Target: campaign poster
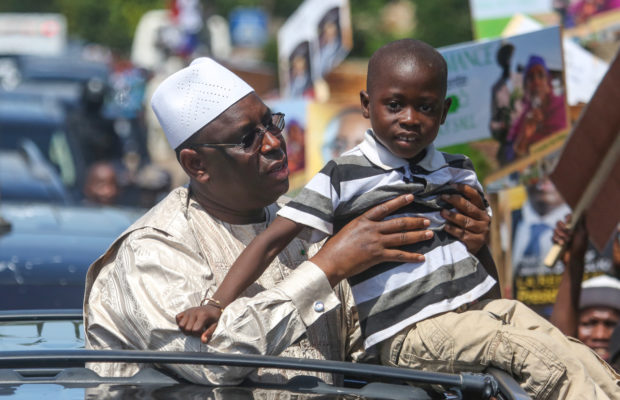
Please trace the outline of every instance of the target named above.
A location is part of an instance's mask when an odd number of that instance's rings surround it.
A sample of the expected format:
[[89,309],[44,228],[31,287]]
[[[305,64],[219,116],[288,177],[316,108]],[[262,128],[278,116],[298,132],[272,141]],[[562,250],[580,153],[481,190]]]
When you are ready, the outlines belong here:
[[352,37],[350,13],[348,0],[305,0],[278,31],[278,58],[281,93],[283,97],[315,97],[313,83],[328,73],[344,59],[352,47]]
[[287,149],[288,166],[290,171],[289,180],[289,193],[292,193],[301,188],[306,183],[305,174],[307,163],[306,155],[307,127],[308,100],[300,98],[294,99],[279,99],[266,102],[273,112],[280,112],[285,114],[285,121],[284,136],[286,141]]
[[[603,76],[605,75],[609,66],[607,62],[593,54],[567,35],[564,29],[562,43],[565,68],[565,79],[567,95],[567,102],[569,106],[578,106],[586,103],[590,100]],[[544,25],[537,21],[524,15],[515,15],[502,33],[502,37],[511,36],[528,33],[542,29]]]
[[548,140],[559,134],[566,134],[569,124],[564,77],[564,67],[562,51],[560,28],[556,26],[528,33],[495,40],[462,44],[439,49],[448,64],[448,76],[447,95],[453,100],[446,120],[440,129],[435,144],[441,147],[487,139],[493,139],[495,156],[499,166],[504,166],[529,155],[539,143]]
[[[503,219],[499,221],[501,242],[509,244],[503,249],[506,253],[502,258],[511,272],[512,297],[521,301],[546,318],[550,316],[565,265],[559,260],[552,269],[544,266],[544,260],[552,246],[552,235],[558,221],[563,220],[571,210],[551,181],[549,174],[557,162],[561,151],[561,146],[543,156],[532,160],[513,173],[518,181],[516,185],[499,193],[509,193],[509,200],[504,195],[504,202],[511,205],[508,213],[498,213],[493,217]],[[611,239],[609,245],[600,253],[591,243],[586,253],[584,279],[612,271]]]
[[308,161],[308,167],[306,171],[307,181],[316,174],[328,161],[359,144],[364,139],[364,134],[370,127],[370,121],[363,117],[360,102],[310,102],[308,109],[308,137],[306,154]]

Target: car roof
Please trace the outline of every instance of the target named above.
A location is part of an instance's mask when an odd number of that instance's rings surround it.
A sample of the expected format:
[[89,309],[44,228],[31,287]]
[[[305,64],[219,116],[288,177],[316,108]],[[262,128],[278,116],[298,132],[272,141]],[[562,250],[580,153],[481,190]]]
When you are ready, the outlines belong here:
[[[487,374],[464,373],[448,374],[370,364],[257,355],[204,352],[179,352],[124,350],[84,350],[84,342],[81,309],[71,310],[54,310],[0,311],[0,335],[7,340],[0,341],[0,393],[18,396],[27,393],[33,396],[42,395],[53,398],[65,398],[74,394],[80,397],[133,397],[139,394],[140,398],[213,398],[227,399],[254,398],[391,399],[429,399],[433,398],[482,399],[495,395],[497,399],[528,399],[527,395],[508,377],[491,369]],[[278,384],[263,384],[247,380],[237,385],[225,386],[209,386],[190,383],[167,373],[161,365],[178,363],[201,365],[224,365],[252,368],[272,368],[298,370],[299,375],[286,382]],[[102,377],[84,366],[86,362],[121,362],[140,363],[146,366],[133,377]],[[344,384],[328,384],[313,376],[306,375],[306,371],[322,371],[344,376]]]
[[90,264],[103,254],[113,241],[143,213],[142,209],[112,207],[108,206],[92,207],[39,203],[24,204],[7,202],[1,202],[0,207],[0,215],[7,224],[0,233],[0,285],[2,292],[0,299],[0,309],[57,308],[76,308],[82,306],[86,273]]
[[66,55],[60,56],[15,55],[0,56],[0,63],[4,68],[4,75],[0,74],[0,86],[7,88],[2,92],[17,95],[36,95],[44,97],[57,99],[70,106],[76,106],[81,102],[85,83],[92,79],[96,79],[107,83],[111,74],[111,67],[106,62],[86,60],[78,56]]
[[23,80],[54,80],[77,81],[86,81],[91,78],[96,77],[103,79],[107,79],[111,71],[107,63],[82,59],[78,57],[64,56],[55,56],[20,55],[15,57],[16,62]]
[[51,97],[43,96],[38,93],[24,93],[0,92],[0,122],[4,124],[15,122],[28,122],[32,124],[41,123],[52,125],[60,125],[64,122],[66,115],[65,109],[60,102]]

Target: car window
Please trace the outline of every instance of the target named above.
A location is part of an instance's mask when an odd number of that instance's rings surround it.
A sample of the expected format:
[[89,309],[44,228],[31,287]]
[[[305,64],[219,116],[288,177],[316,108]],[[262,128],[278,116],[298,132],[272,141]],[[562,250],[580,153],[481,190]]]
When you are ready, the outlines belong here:
[[44,160],[43,156],[34,143],[30,142],[28,144],[24,143],[24,149],[18,150],[6,150],[0,149],[0,197],[1,201],[36,202],[66,204],[71,201],[70,195],[62,183],[56,170],[50,163]]
[[65,132],[58,130],[51,135],[49,146],[49,158],[58,168],[63,183],[68,186],[73,186],[76,182],[75,160],[73,158]]

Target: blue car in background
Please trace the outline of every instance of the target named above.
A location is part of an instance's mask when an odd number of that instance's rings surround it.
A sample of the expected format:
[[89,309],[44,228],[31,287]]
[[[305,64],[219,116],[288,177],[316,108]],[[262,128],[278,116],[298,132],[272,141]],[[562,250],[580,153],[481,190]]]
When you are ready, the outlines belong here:
[[0,205],[0,216],[4,222],[0,230],[0,309],[48,309],[81,308],[83,299],[86,272],[90,264],[102,255],[116,237],[121,233],[143,213],[143,209],[136,209],[108,207],[90,207],[63,205],[46,203],[15,203],[3,201]]
[[43,96],[0,92],[0,149],[11,150],[18,150],[22,148],[23,141],[27,139],[36,145],[42,155],[58,172],[63,183],[74,196],[78,193],[85,178],[86,157],[75,135],[67,125],[66,109],[59,100]]
[[81,206],[71,196],[62,183],[54,167],[44,158],[35,144],[29,140],[22,140],[15,150],[0,149],[0,292],[0,310],[21,309],[48,309],[81,308],[83,297],[86,271],[90,264],[103,253],[116,237],[121,233],[143,213],[144,209],[134,208]]

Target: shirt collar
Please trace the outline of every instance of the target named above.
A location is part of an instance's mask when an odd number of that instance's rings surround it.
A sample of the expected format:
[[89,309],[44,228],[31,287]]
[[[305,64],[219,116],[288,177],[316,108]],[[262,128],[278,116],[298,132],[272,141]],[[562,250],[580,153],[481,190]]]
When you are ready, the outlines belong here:
[[[396,156],[389,151],[386,147],[376,140],[372,129],[368,129],[365,134],[364,141],[359,144],[359,148],[364,155],[369,161],[385,170],[390,170],[405,167],[409,164],[408,160]],[[435,171],[447,165],[447,163],[442,153],[436,150],[432,142],[426,149],[426,154],[422,160],[417,165],[425,170],[429,172]]]

